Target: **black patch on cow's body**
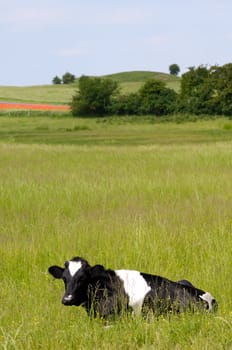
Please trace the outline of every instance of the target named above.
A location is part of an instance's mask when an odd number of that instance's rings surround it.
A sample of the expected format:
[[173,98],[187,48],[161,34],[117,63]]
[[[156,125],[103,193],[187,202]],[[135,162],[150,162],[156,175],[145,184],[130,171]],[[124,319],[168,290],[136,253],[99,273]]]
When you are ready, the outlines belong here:
[[192,283],[187,280],[180,280],[175,283],[178,283],[182,285],[191,287],[195,288],[192,284]]
[[144,273],[141,273],[151,288],[150,292],[146,296],[144,300],[143,307],[143,313],[146,313],[148,309],[152,310],[156,315],[169,313],[172,312],[176,312],[178,313],[182,311],[193,310],[197,307],[198,308],[205,307],[205,302],[201,300],[200,295],[204,294],[204,291],[196,288],[189,282],[184,280],[184,283],[174,282],[163,277],[148,274]]
[[124,290],[122,281],[118,278],[113,270],[107,269],[107,270],[101,265],[95,265],[90,270],[90,280],[88,285],[87,294],[87,299],[83,306],[84,306],[89,314],[95,316],[105,317],[111,315],[120,314],[123,310],[128,308],[128,297]]
[[73,305],[78,306],[82,305],[86,310],[89,315],[96,317],[96,316],[103,317],[116,314],[120,314],[123,310],[128,308],[128,297],[124,290],[122,281],[116,275],[114,271],[109,269],[107,270],[101,265],[96,265],[91,267],[85,259],[79,257],[75,257],[70,261],[81,262],[82,266],[75,275],[71,277],[68,269],[69,265],[69,261],[65,262],[65,269],[55,266],[51,266],[48,271],[56,278],[62,278],[65,285],[65,293],[62,300],[62,303],[67,306]]
[[[63,305],[73,305],[77,306],[82,305],[86,310],[89,315],[94,317],[98,316],[104,318],[113,315],[119,315],[124,311],[132,310],[137,305],[130,304],[130,298],[134,296],[130,286],[130,291],[131,295],[127,295],[125,288],[124,281],[118,275],[119,270],[115,271],[110,269],[106,269],[101,265],[90,266],[87,260],[80,257],[76,257],[65,263],[65,269],[55,265],[50,267],[48,271],[56,278],[63,279],[65,286],[65,293],[62,300]],[[209,308],[209,303],[201,296],[208,295],[212,296],[200,289],[194,287],[189,281],[185,280],[174,282],[163,277],[144,273],[137,274],[144,279],[145,286],[147,284],[149,291],[144,296],[141,302],[141,310],[144,315],[150,310],[156,315],[165,314],[172,312],[178,312],[189,310],[193,310],[196,308]],[[211,303],[217,304],[213,298]],[[127,270],[121,270],[131,272]]]

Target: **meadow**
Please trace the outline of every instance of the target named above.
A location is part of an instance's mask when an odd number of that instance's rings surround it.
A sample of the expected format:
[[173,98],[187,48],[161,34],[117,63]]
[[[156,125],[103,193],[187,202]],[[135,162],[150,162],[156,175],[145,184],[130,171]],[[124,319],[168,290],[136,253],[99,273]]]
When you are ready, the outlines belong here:
[[[76,119],[65,116],[28,116],[23,117],[3,115],[0,119],[0,247],[2,266],[1,270],[0,309],[0,348],[5,349],[218,349],[232,349],[232,266],[231,262],[232,242],[232,194],[231,190],[232,168],[232,122],[223,118],[215,120],[181,124],[171,123],[153,123],[149,120],[141,121],[130,119],[121,123],[119,119],[100,120]],[[200,313],[147,319],[127,316],[106,326],[101,320],[90,320],[82,308],[66,307],[60,304],[64,286],[47,274],[49,265],[59,264],[76,255],[83,256],[92,264],[100,263],[113,269],[124,268],[159,274],[174,280],[187,279],[200,288],[212,293],[219,303],[219,311],[215,314]]]
[[[26,86],[0,86],[0,101],[7,101],[33,103],[46,103],[69,104],[78,89],[78,78],[75,83],[71,84]],[[104,78],[108,78],[117,81],[122,93],[127,94],[125,93],[137,92],[140,87],[144,84],[146,80],[154,78],[166,82],[167,86],[174,89],[176,91],[178,91],[180,87],[180,78],[163,73],[142,71],[134,72],[124,72],[103,76]]]
[[7,101],[31,103],[50,103],[65,104],[70,103],[72,97],[77,89],[77,85],[66,85],[47,85],[25,86],[0,86],[0,101]]

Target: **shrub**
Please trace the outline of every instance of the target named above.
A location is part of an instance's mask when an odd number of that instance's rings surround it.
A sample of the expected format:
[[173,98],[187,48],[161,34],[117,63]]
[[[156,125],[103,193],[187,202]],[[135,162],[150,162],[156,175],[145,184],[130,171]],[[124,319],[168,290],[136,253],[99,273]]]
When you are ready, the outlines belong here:
[[75,80],[75,75],[72,74],[68,72],[66,72],[62,77],[63,84],[70,84],[74,82]]
[[85,116],[101,115],[103,116],[109,113],[112,99],[113,95],[117,92],[118,88],[118,84],[110,79],[95,78],[86,76],[79,77],[79,91],[73,97],[71,105],[72,113],[73,115],[80,116],[80,115]]
[[114,115],[135,115],[139,114],[141,103],[141,99],[139,94],[137,93],[130,93],[132,94],[124,95],[119,95],[115,98],[113,99],[109,112]]
[[60,78],[57,76],[55,76],[52,81],[53,84],[61,84],[62,81],[61,78]]
[[141,100],[140,114],[150,114],[160,116],[169,114],[174,112],[176,108],[177,95],[175,91],[166,87],[164,82],[155,79],[151,79],[146,82],[139,92]]

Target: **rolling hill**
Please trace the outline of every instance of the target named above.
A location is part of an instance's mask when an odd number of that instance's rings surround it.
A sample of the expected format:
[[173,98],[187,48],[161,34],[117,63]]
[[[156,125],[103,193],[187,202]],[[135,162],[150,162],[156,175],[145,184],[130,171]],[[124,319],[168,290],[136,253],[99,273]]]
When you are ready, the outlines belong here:
[[[71,101],[72,97],[78,89],[78,78],[74,84],[67,85],[44,85],[20,87],[16,86],[0,86],[0,101],[26,102],[27,103],[44,103],[67,104]],[[112,79],[118,82],[121,88],[122,93],[136,92],[147,80],[153,78],[165,81],[168,87],[172,88],[177,91],[178,91],[180,83],[180,78],[164,73],[148,71],[131,71],[129,72],[124,72],[101,76],[103,77],[101,78]]]

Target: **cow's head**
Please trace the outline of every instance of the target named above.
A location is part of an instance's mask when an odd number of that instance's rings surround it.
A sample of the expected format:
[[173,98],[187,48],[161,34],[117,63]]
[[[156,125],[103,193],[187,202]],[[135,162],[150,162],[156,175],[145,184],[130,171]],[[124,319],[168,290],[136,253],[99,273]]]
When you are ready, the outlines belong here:
[[65,293],[62,299],[62,303],[69,306],[74,305],[78,306],[82,304],[86,301],[87,296],[88,284],[88,278],[89,274],[90,266],[87,261],[80,257],[76,257],[64,263],[64,268],[54,265],[55,266],[50,266],[48,270],[51,275],[57,279],[63,279],[65,286]]

